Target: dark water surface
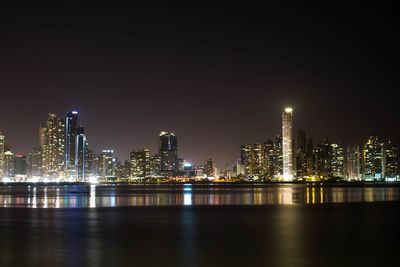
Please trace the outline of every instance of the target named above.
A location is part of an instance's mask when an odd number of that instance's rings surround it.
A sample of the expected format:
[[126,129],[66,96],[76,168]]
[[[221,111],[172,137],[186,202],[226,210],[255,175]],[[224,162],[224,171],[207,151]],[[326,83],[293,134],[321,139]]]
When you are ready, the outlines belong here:
[[[154,205],[158,189],[149,187],[145,189],[137,187],[132,194],[129,188],[115,188],[115,204],[101,205],[114,207],[87,208],[91,202],[88,196],[78,191],[64,191],[59,188],[59,199],[68,198],[58,207],[86,207],[82,208],[48,208],[58,202],[51,201],[55,188],[47,188],[47,208],[38,208],[46,206],[41,187],[36,189],[36,204],[32,202],[33,195],[26,196],[26,189],[0,188],[1,205],[13,208],[0,208],[0,266],[222,266],[399,266],[400,221],[397,217],[400,210],[399,193],[397,187],[343,188],[323,187],[323,205],[321,199],[320,188],[314,188],[314,205],[307,205],[307,187],[298,185],[288,186],[255,186],[255,192],[248,186],[233,188],[225,187],[229,192],[210,193],[207,187],[200,189],[191,187],[191,205],[185,205],[185,186],[164,187],[167,200],[158,206]],[[108,195],[111,188],[105,189],[101,194],[97,187],[95,203],[114,203],[113,194]],[[137,193],[143,199],[136,207],[129,202],[119,202],[118,197],[129,195],[134,198]],[[309,203],[312,204],[313,188],[309,188]],[[74,201],[70,201],[70,194],[77,195]],[[239,199],[249,201],[240,204]],[[103,193],[108,197],[98,198]],[[270,197],[276,202],[267,202]],[[145,203],[154,203],[148,207]],[[258,190],[262,191],[258,198]],[[170,203],[175,196],[175,202]],[[24,206],[28,208],[14,208]]]

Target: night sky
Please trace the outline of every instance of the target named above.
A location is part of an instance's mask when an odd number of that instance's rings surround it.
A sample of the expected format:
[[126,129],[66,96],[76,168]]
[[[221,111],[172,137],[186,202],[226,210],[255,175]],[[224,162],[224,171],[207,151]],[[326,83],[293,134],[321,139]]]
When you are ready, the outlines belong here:
[[370,132],[376,132],[384,138],[391,138],[397,145],[400,141],[399,110],[399,36],[396,10],[362,9],[325,9],[271,8],[229,2],[219,5],[182,6],[166,3],[127,6],[121,1],[95,2],[91,5],[73,5],[55,6],[19,3],[14,6],[3,6],[0,10],[0,129],[15,152],[27,153],[30,147],[38,145],[38,126],[46,121],[47,113],[53,112],[64,116],[67,110],[74,109],[80,111],[80,123],[85,127],[90,147],[96,152],[106,148],[114,149],[121,159],[126,159],[131,150],[146,147],[156,150],[160,130],[172,131],[178,135],[179,156],[198,164],[211,157],[221,166],[238,158],[241,144],[263,142],[281,132],[281,112],[286,105],[293,105],[295,129],[302,128],[318,142],[327,136],[331,141],[346,144],[364,141]]

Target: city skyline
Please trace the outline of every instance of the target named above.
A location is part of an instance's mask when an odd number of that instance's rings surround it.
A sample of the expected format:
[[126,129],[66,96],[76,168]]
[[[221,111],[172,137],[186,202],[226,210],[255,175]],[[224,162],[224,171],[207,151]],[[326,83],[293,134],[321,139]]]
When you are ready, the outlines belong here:
[[[307,132],[316,144],[320,143],[327,139],[347,147],[355,145],[361,145],[366,142],[371,134],[376,134],[386,142],[391,142],[394,146],[398,146],[398,140],[394,138],[383,136],[376,131],[371,131],[363,136],[360,140],[348,143],[325,136],[318,138],[314,138],[315,134],[310,134],[308,130],[299,126],[294,121],[292,130],[293,140],[295,140],[295,136],[299,130],[306,130]],[[90,149],[98,154],[103,150],[111,149],[115,151],[117,157],[123,161],[129,159],[129,155],[132,150],[137,150],[145,148],[148,148],[154,151],[158,150],[158,144],[153,137],[153,141],[148,144],[142,143],[134,147],[132,145],[126,144],[124,149],[119,150],[115,148],[115,146],[104,144],[98,144],[91,142]],[[196,156],[195,153],[186,147],[181,146],[180,150],[183,156],[187,153],[181,151],[190,151],[188,154],[192,156],[187,160],[195,164],[201,164],[209,158],[213,158],[218,164],[218,166],[223,166],[224,164],[233,162],[240,158],[240,153],[235,153],[219,160],[220,158],[211,156],[211,153],[203,158]],[[6,135],[8,129],[4,128],[5,129],[0,129],[0,133],[7,137],[7,144],[12,146],[14,153],[18,155],[27,155],[31,149],[40,146],[40,137],[29,139],[37,139],[36,144],[32,145],[22,150],[18,150],[19,144],[15,144],[10,141],[15,139],[15,136]],[[273,138],[278,135],[282,135],[282,121],[279,120],[280,125],[274,134],[258,139],[254,139],[253,142],[248,140],[239,140],[238,147],[247,143],[261,143],[266,141],[271,138]],[[81,122],[81,113],[74,108],[73,111],[67,111],[63,113],[67,114],[72,112],[79,115]],[[165,128],[159,130],[152,137],[157,135],[166,130]],[[292,111],[292,106],[286,106],[285,111],[290,108],[290,114]],[[90,129],[85,129],[85,140],[88,135],[86,133],[87,131],[91,132]],[[179,133],[173,130],[170,131],[179,135]],[[122,151],[130,151],[126,154],[122,153]],[[57,115],[59,113],[53,113],[51,112],[47,114],[53,114]],[[81,124],[75,126],[81,127]],[[38,127],[40,135],[40,126]],[[190,146],[190,142],[188,142],[189,148]],[[213,150],[212,146],[209,150]],[[75,151],[72,152],[75,156]],[[93,139],[89,136],[91,141]],[[190,158],[197,158],[196,160]],[[296,114],[296,120],[298,115]]]
[[56,114],[49,113],[45,123],[41,124],[38,131],[39,147],[32,147],[26,156],[15,154],[11,146],[0,132],[0,177],[17,181],[76,181],[80,182],[97,181],[129,181],[142,180],[157,181],[161,179],[188,179],[203,180],[226,179],[234,181],[281,181],[285,182],[300,181],[352,180],[373,181],[397,181],[399,177],[399,148],[389,140],[384,140],[374,133],[370,133],[366,141],[346,146],[339,142],[330,142],[327,137],[321,142],[317,142],[302,129],[298,130],[296,138],[293,132],[294,111],[292,107],[286,106],[282,111],[281,131],[273,139],[269,138],[263,142],[249,143],[240,146],[240,158],[235,161],[219,163],[210,157],[201,163],[190,161],[178,150],[178,136],[173,132],[161,131],[158,136],[158,150],[152,150],[146,145],[139,149],[131,150],[128,160],[119,158],[115,150],[111,148],[93,151],[89,145],[85,130],[80,121],[78,111],[67,111],[65,117],[60,117]]

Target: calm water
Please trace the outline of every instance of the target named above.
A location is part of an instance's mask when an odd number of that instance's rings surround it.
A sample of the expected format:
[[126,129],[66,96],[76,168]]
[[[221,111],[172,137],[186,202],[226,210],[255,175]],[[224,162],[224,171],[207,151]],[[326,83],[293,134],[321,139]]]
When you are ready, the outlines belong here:
[[245,205],[310,204],[365,202],[400,201],[400,187],[381,186],[359,187],[332,186],[328,187],[297,185],[193,185],[162,185],[158,186],[150,185],[95,185],[45,186],[41,185],[19,186],[0,186],[0,207],[60,208],[105,207],[140,206],[171,206],[194,205]]
[[12,187],[4,186],[0,188],[0,236],[0,266],[199,266],[341,266],[399,266],[398,246],[400,239],[400,222],[397,216],[400,210],[399,191],[398,187],[310,187],[299,185],[270,185],[266,186],[105,186],[74,186],[62,187],[24,186]]

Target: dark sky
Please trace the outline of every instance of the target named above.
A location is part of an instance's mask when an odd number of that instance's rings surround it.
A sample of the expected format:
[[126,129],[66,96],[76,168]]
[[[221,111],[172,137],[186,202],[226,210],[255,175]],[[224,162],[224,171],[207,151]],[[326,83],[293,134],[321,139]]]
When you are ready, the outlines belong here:
[[56,5],[25,4],[20,1],[14,6],[3,6],[0,10],[0,99],[0,129],[16,152],[26,153],[29,148],[38,144],[38,126],[45,121],[48,111],[64,115],[68,109],[80,110],[80,121],[86,129],[90,147],[97,152],[104,148],[114,148],[121,159],[127,158],[130,151],[146,146],[156,150],[159,130],[174,131],[178,136],[180,156],[197,164],[212,156],[219,165],[238,159],[240,144],[262,142],[280,132],[280,116],[285,105],[293,105],[295,112],[295,129],[302,128],[318,142],[326,136],[332,141],[348,144],[362,141],[373,131],[399,144],[399,105],[399,34],[396,14],[393,9],[277,8],[238,4],[182,6],[146,2],[146,5],[127,6],[121,1],[97,2],[90,5]]

